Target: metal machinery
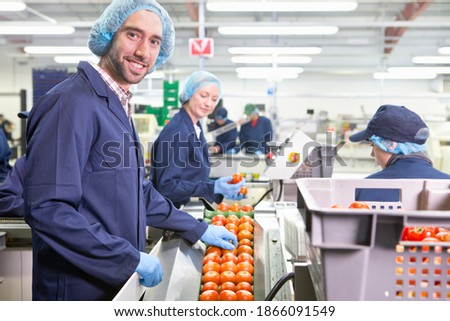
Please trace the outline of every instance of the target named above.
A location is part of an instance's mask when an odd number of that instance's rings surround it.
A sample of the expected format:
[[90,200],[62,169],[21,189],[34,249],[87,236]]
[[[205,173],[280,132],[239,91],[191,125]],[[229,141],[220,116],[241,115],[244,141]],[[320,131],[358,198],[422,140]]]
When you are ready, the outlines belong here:
[[[243,155],[231,155],[221,158],[221,167],[215,168],[218,177],[238,172],[250,174],[246,177],[252,178],[259,173],[258,180],[248,180],[249,195],[252,195],[252,189],[258,191],[244,201],[251,204],[259,196],[254,212],[254,279],[253,292],[255,300],[275,300],[279,301],[300,300],[315,300],[324,298],[321,288],[320,254],[309,245],[309,239],[304,222],[296,201],[285,201],[278,199],[272,195],[281,195],[279,190],[283,185],[284,180],[294,181],[303,177],[331,177],[334,148],[330,146],[321,146],[314,142],[303,132],[298,131],[282,143],[273,145],[268,157],[249,158]],[[198,300],[201,286],[202,269],[205,245],[200,241],[192,246],[166,230],[162,237],[151,251],[151,254],[158,256],[163,266],[164,274],[164,282],[153,288],[145,288],[140,285],[136,274],[132,276],[114,300],[171,300],[194,301]],[[198,200],[193,199],[183,209],[197,218],[204,218],[204,205]],[[254,161],[255,167],[247,167],[242,163]],[[277,190],[266,198],[263,191]],[[219,159],[214,157],[212,164]]]
[[14,300],[13,301],[31,300],[31,286],[32,264],[31,237],[31,228],[24,222],[23,218],[0,218],[0,301]]

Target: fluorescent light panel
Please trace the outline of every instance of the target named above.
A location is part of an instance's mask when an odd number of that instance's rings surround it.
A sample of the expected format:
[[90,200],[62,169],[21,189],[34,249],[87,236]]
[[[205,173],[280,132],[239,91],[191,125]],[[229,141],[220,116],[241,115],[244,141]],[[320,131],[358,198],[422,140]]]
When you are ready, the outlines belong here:
[[7,1],[5,2],[0,2],[0,11],[24,11],[26,8],[27,7],[25,3],[17,1],[13,2]]
[[257,2],[214,2],[208,1],[206,5],[207,10],[212,11],[227,11],[236,12],[249,11],[268,12],[281,11],[296,12],[333,11],[352,11],[356,9],[358,5],[357,2],[352,1],[338,2],[329,2],[325,1],[323,2],[316,1],[316,2],[264,2],[259,1]]
[[448,56],[417,56],[412,59],[413,63],[422,64],[450,64],[450,57]]
[[339,29],[335,26],[228,26],[224,26],[218,28],[219,33],[226,35],[329,35],[337,33]]
[[389,67],[387,71],[391,73],[401,73],[405,74],[408,73],[412,74],[417,73],[425,73],[446,74],[450,74],[450,67]]
[[24,47],[24,52],[31,54],[73,54],[71,55],[78,54],[91,54],[91,52],[89,48],[85,46],[28,46]]
[[231,61],[234,63],[261,64],[270,64],[274,63],[279,64],[306,64],[311,62],[313,60],[309,57],[299,56],[288,57],[286,56],[236,56],[231,58]]
[[232,47],[228,49],[229,53],[234,54],[252,54],[256,55],[271,54],[293,54],[304,55],[319,54],[323,50],[319,47]]
[[411,72],[407,73],[402,73],[396,72],[398,73],[386,72],[376,72],[374,73],[373,74],[373,78],[378,79],[388,79],[409,80],[417,80],[432,79],[436,78],[437,74],[435,73],[424,72],[414,73]]
[[237,77],[241,79],[274,79],[278,80],[285,79],[294,79],[298,78],[298,73],[286,72],[284,72],[279,74],[269,73],[239,73],[238,72]]
[[290,72],[301,73],[305,70],[304,69],[300,67],[250,67],[240,67],[236,68],[236,73],[255,72]]
[[438,52],[441,54],[450,54],[450,47],[442,47],[438,49]]
[[62,56],[55,56],[54,59],[55,62],[61,64],[77,64],[81,61],[89,61],[98,62],[99,60],[98,56],[92,55],[83,55],[71,56],[66,55]]
[[45,35],[43,34],[50,35],[65,35],[74,33],[75,29],[70,26],[52,25],[42,26],[44,25],[30,26],[31,25],[23,26],[8,26],[0,25],[0,34],[5,35]]

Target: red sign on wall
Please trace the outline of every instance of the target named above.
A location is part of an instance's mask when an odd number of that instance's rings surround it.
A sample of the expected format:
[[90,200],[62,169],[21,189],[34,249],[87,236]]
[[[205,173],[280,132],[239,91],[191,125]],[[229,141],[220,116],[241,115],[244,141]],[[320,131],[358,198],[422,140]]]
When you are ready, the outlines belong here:
[[213,38],[190,38],[189,41],[189,45],[190,55],[193,56],[213,57],[214,51],[213,42]]

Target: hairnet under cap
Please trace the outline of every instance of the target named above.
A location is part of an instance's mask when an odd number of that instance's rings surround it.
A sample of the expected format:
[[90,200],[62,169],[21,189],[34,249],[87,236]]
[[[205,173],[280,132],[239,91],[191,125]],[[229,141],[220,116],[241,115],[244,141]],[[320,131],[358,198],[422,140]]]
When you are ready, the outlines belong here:
[[111,42],[116,32],[127,18],[132,14],[138,11],[144,10],[148,10],[156,14],[160,17],[162,23],[163,31],[161,47],[160,51],[154,66],[151,71],[163,65],[171,56],[174,50],[175,33],[172,21],[166,10],[154,0],[114,0],[104,11],[94,24],[89,34],[88,45],[90,49],[95,55],[100,56],[104,55],[108,51]]
[[206,71],[201,70],[195,72],[190,75],[185,84],[182,91],[179,95],[179,100],[182,105],[186,103],[191,97],[191,96],[201,88],[207,85],[212,83],[216,85],[219,91],[219,96],[216,102],[216,106],[220,99],[222,94],[221,91],[221,87],[219,79],[211,73]]

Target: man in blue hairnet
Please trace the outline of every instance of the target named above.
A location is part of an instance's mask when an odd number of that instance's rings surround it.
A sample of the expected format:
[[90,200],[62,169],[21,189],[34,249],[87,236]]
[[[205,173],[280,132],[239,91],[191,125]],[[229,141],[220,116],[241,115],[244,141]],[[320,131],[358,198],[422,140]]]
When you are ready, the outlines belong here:
[[238,192],[246,180],[242,180],[239,184],[227,184],[233,178],[228,176],[213,180],[209,179],[210,169],[207,143],[203,133],[200,121],[212,112],[221,98],[221,88],[219,80],[216,76],[206,71],[201,70],[192,73],[188,78],[179,96],[182,107],[179,111],[162,130],[152,147],[151,156],[151,179],[154,185],[161,194],[168,198],[178,207],[188,203],[191,196],[204,198],[210,202],[220,203],[225,198],[239,200],[245,196]]
[[[450,175],[433,168],[432,163],[426,154],[426,148],[425,143],[429,135],[429,129],[420,117],[420,116],[403,106],[391,105],[382,105],[368,123],[367,128],[348,137],[352,142],[369,141],[372,148],[371,156],[375,158],[376,162],[381,166],[382,170],[372,174],[367,177],[369,179],[412,179],[416,178],[433,179],[450,179]],[[370,201],[399,201],[399,191],[395,191],[386,189],[361,189],[357,191],[357,200]]]
[[225,229],[211,226],[174,207],[172,203],[158,193],[149,181],[144,181],[144,166],[137,134],[130,116],[131,85],[138,83],[147,75],[169,59],[174,49],[174,29],[168,13],[154,0],[113,0],[91,29],[88,44],[92,52],[100,57],[100,63],[80,62],[76,73],[52,89],[38,100],[30,112],[27,129],[27,155],[24,191],[26,222],[32,227],[33,247],[33,300],[111,300],[134,272],[139,272],[143,286],[154,286],[162,280],[163,272],[158,258],[144,252],[147,225],[172,230],[191,243],[201,240],[207,243],[231,249],[236,242],[236,236]]

